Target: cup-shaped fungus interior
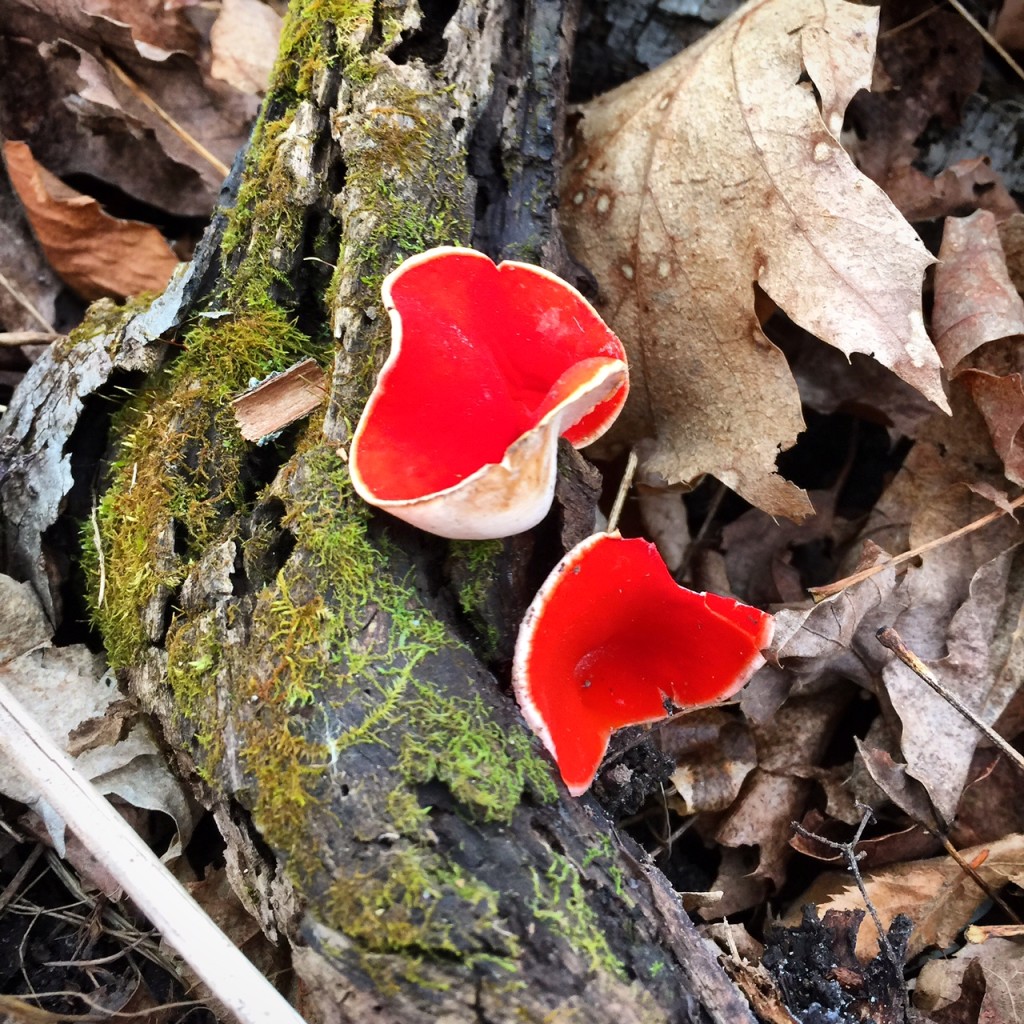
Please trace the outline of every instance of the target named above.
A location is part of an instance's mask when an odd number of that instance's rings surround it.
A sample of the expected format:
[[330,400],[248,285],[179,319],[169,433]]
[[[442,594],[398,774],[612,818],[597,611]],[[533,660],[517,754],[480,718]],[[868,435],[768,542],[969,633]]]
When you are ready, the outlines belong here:
[[674,583],[655,546],[643,540],[624,540],[615,535],[596,535],[576,547],[554,571],[529,609],[517,645],[513,675],[516,693],[528,723],[544,739],[572,793],[587,789],[602,759],[611,733],[622,727],[663,719],[674,708],[699,707],[733,695],[762,663],[760,652],[771,640],[772,617],[732,599],[690,591]]
[[[488,257],[472,250],[440,249],[411,258],[387,279],[382,292],[392,317],[393,347],[357,432],[353,453],[363,485],[379,501],[407,501],[454,487],[487,464],[500,463],[508,448],[605,366],[626,361],[623,346],[586,301],[569,285],[539,267],[507,262],[496,266]],[[606,430],[625,401],[625,384],[563,433],[577,447],[590,442]]]

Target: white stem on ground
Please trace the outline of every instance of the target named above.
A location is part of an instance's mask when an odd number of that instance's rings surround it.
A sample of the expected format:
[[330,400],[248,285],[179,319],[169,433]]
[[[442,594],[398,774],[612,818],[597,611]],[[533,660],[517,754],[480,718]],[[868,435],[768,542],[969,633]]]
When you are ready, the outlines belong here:
[[51,804],[94,857],[114,876],[142,912],[241,1024],[303,1024],[303,1019],[229,939],[96,788],[78,772],[66,754],[62,752],[2,681],[9,670],[0,666],[0,746],[41,797]]

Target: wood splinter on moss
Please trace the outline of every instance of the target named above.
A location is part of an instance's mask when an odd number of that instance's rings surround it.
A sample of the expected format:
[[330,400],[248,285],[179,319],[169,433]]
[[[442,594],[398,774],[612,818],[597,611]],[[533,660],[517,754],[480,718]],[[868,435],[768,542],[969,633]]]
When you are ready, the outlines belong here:
[[248,441],[259,442],[315,410],[327,398],[327,385],[323,371],[314,359],[305,359],[280,373],[274,374],[233,400],[231,404],[241,435]]

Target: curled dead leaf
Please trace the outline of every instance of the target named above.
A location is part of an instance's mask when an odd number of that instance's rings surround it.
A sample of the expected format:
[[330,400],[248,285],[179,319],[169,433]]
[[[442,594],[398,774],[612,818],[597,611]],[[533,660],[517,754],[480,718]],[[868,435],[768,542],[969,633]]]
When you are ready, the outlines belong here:
[[27,145],[21,142],[5,142],[3,154],[10,180],[22,203],[33,230],[53,269],[76,293],[89,300],[108,296],[123,297],[146,291],[163,291],[179,261],[157,228],[139,222],[118,220],[106,214],[97,201],[71,189],[35,161]]
[[948,371],[966,388],[988,428],[996,452],[1003,461],[1008,479],[1024,485],[1024,351],[1019,341],[1024,334],[1024,304],[1012,283],[994,215],[980,210],[968,218],[947,218],[940,253],[940,265],[936,268],[933,325],[938,350]]
[[768,513],[802,517],[811,510],[804,492],[775,473],[776,456],[793,445],[803,426],[797,389],[783,355],[763,334],[753,305],[759,287],[798,324],[844,352],[871,355],[946,410],[937,357],[924,329],[921,308],[921,276],[933,259],[881,190],[858,171],[837,140],[852,93],[870,85],[878,10],[834,0],[824,3],[760,0],[748,4],[698,44],[653,71],[585,105],[563,187],[564,222],[570,247],[602,283],[601,309],[628,348],[636,385],[612,438],[631,443],[651,438],[644,468],[671,483],[687,484],[710,472]]
[[[970,920],[976,908],[986,899],[986,895],[951,856],[942,856],[898,864],[864,874],[865,888],[885,928],[900,913],[906,913],[914,923],[907,954],[912,957],[928,947],[946,948]],[[1010,881],[1020,885],[1024,878],[1024,835],[1010,835],[995,843],[959,850],[962,860],[974,865],[979,876],[996,891]],[[799,908],[815,895],[821,896],[816,909],[820,918],[832,910],[865,909],[864,899],[847,872],[821,876],[810,891],[803,894],[783,920],[796,921]],[[857,938],[856,954],[863,963],[878,953],[877,933],[871,928],[861,931]],[[824,898],[826,892],[838,894],[831,900]]]

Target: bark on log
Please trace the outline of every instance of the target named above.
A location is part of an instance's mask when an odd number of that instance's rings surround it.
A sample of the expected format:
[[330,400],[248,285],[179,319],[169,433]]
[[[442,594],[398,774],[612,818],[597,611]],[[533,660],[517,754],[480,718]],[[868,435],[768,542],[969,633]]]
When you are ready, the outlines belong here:
[[[226,837],[231,881],[269,935],[287,936],[315,1015],[322,1021],[542,1021],[749,1021],[750,1012],[699,937],[667,882],[593,801],[566,798],[488,663],[501,665],[531,587],[586,523],[586,487],[531,536],[499,543],[448,545],[372,514],[351,492],[344,455],[349,435],[389,344],[378,283],[400,258],[431,245],[460,242],[567,271],[554,208],[574,10],[569,0],[335,0],[294,2],[276,78],[249,150],[226,185],[225,204],[189,270],[146,312],[107,310],[36,365],[5,418],[3,514],[9,571],[32,581],[56,621],[65,597],[86,586],[111,659],[139,701],[157,717],[172,750]],[[309,355],[334,368],[328,409],[261,448],[241,442],[229,402],[254,379]],[[98,399],[123,401],[125,384],[136,391],[113,418],[94,529],[89,517]],[[81,527],[86,581],[68,570],[69,536]],[[566,455],[564,492],[583,477]]]

